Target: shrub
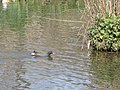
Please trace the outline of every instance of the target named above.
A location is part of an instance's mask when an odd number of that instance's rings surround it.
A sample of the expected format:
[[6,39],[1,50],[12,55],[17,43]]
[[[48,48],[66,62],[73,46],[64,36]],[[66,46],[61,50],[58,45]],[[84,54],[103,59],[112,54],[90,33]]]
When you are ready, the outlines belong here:
[[119,51],[120,49],[120,16],[116,16],[115,14],[113,15],[114,14],[109,15],[111,14],[105,14],[107,15],[103,16],[99,14],[98,14],[95,19],[95,21],[94,25],[90,28],[89,29],[89,35],[91,42],[92,47],[95,49],[99,50],[112,51]]

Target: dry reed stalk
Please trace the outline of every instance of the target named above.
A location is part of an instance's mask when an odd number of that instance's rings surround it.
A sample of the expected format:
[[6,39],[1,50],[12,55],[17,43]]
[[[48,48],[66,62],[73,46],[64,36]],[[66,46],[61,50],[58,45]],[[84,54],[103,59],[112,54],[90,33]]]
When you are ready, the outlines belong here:
[[88,16],[90,21],[93,19],[94,15],[93,14],[95,11],[93,3],[93,1],[89,0],[84,0],[85,4],[86,12],[87,14],[87,18]]
[[101,0],[101,6],[102,8],[101,10],[103,17],[106,11],[106,4],[105,0]]
[[98,4],[99,10],[99,14],[100,12],[103,16],[102,8],[102,5],[101,0],[99,0]]
[[95,14],[99,13],[104,16],[106,13],[113,14],[117,14],[118,15],[120,11],[119,7],[120,9],[120,0],[84,0],[85,4],[85,7],[88,13],[92,16],[94,12],[94,14]]
[[117,4],[116,7],[116,13],[119,14],[120,14],[120,0],[117,0],[116,3]]
[[102,6],[104,8],[102,8],[104,11],[105,13],[106,9],[106,4],[104,0],[101,0]]
[[94,5],[93,3],[94,9],[95,12],[93,13],[99,12],[97,11],[99,10],[98,7],[97,2],[98,0],[97,1],[95,0],[93,1]]
[[113,2],[109,1],[109,14],[112,14],[114,10],[113,11],[112,3]]

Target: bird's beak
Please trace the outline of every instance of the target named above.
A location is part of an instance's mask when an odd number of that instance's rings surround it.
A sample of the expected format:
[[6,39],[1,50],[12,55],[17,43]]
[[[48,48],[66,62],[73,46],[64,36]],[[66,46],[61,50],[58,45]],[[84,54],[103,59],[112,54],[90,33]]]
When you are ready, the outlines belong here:
[[51,53],[56,54],[54,52]]

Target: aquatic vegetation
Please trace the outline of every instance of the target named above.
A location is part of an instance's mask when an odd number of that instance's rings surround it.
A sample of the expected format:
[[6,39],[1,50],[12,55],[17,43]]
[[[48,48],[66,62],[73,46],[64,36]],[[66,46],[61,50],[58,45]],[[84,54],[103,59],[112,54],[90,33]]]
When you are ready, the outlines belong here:
[[89,1],[90,0],[84,0],[85,2],[86,11],[87,11],[89,19],[90,20],[88,29],[90,42],[92,47],[95,49],[102,51],[104,50],[107,51],[119,51],[120,49],[120,16],[119,9],[120,5],[117,3],[120,3],[120,1],[118,0],[96,0],[98,1],[93,0]]
[[107,15],[104,17],[100,16],[100,14],[98,14],[95,19],[95,23],[94,24],[89,30],[89,36],[91,41],[91,45],[94,46],[92,47],[98,50],[103,50],[112,51],[116,51],[120,50],[120,16],[113,15],[111,14],[112,15]]

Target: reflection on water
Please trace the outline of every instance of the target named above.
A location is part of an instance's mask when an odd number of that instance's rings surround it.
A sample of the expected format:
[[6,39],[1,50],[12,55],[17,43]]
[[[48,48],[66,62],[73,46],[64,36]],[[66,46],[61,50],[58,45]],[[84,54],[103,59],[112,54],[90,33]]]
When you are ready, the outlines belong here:
[[[79,9],[77,5],[81,2],[77,0],[77,3],[73,1],[72,5],[69,1],[64,0],[57,2],[52,2],[52,0],[50,2],[46,0],[41,3],[39,0],[33,0],[34,3],[27,0],[26,4],[23,0],[20,2],[16,2],[10,4],[6,11],[1,11],[0,18],[0,76],[0,90],[95,90],[119,90],[119,85],[120,81],[119,76],[119,70],[120,63],[119,57],[120,57],[118,53],[94,52],[90,49],[88,52],[86,44],[82,51],[81,49],[82,45],[81,44],[82,41],[78,39],[77,35],[80,30],[83,34],[83,31],[81,28],[82,23],[78,22],[68,22],[62,21],[62,19],[75,21],[80,19],[81,14],[78,9]],[[40,51],[41,53],[45,53],[51,50],[55,52],[56,54],[49,58],[45,57],[33,57],[29,54],[34,50]],[[41,18],[45,16],[47,18]]]
[[[104,83],[100,85],[103,87],[105,88],[103,89],[107,89],[104,87],[108,87],[109,89],[110,90],[119,90],[120,86],[119,88],[120,81],[119,76],[120,78],[120,72],[119,74],[120,70],[120,54],[118,53],[113,53],[107,52],[109,53],[103,52],[94,52],[90,55],[93,55],[91,56],[92,60],[92,68],[95,72],[95,74],[100,80],[101,78],[101,83]],[[99,81],[98,84],[100,83]]]
[[16,1],[14,0],[1,0],[2,4],[3,11],[4,10],[6,10],[8,6],[9,3],[14,2]]

